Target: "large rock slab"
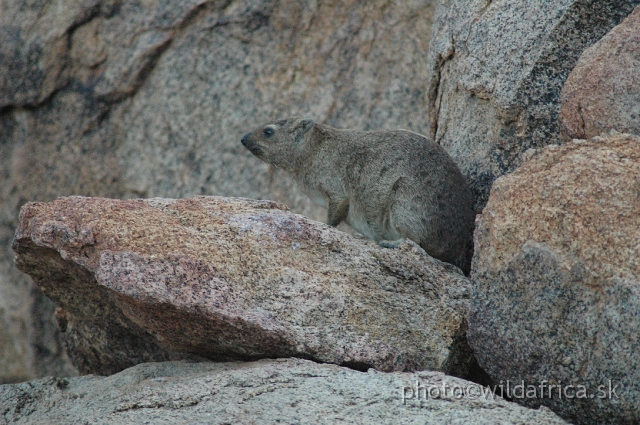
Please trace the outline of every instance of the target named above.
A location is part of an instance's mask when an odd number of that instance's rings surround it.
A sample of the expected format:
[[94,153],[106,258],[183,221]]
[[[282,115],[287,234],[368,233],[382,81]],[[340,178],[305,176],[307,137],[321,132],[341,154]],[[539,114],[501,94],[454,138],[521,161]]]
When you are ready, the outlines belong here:
[[[638,423],[640,419],[640,201],[640,136],[614,135],[587,141],[576,141],[561,147],[549,147],[537,153],[514,173],[496,180],[488,203],[476,228],[476,253],[473,261],[469,340],[480,364],[495,381],[538,385],[538,399],[513,397],[517,401],[532,405],[547,405],[562,416],[578,423]],[[562,385],[561,397],[557,386],[549,391],[549,385]],[[585,387],[584,397],[579,397],[580,385]]]
[[434,372],[401,373],[359,372],[337,366],[296,359],[280,359],[243,363],[196,363],[174,362],[141,364],[109,377],[86,376],[74,378],[47,378],[26,383],[0,386],[0,423],[25,424],[54,423],[68,424],[89,423],[129,424],[136,423],[173,424],[197,423],[218,424],[307,424],[369,424],[519,424],[566,424],[561,419],[544,407],[539,410],[528,409],[495,396],[483,393],[486,389],[473,383]]
[[569,139],[573,138],[584,139],[591,138],[613,130],[640,135],[640,7],[636,7],[632,14],[594,45],[586,50],[569,76],[563,89],[560,117],[564,136]]
[[363,237],[356,237],[293,213],[277,202],[215,197],[202,197],[180,200],[158,199],[125,201],[97,198],[67,197],[48,203],[28,203],[23,207],[13,247],[17,255],[16,267],[32,276],[42,291],[64,309],[57,314],[76,366],[84,373],[110,374],[144,361],[181,358],[186,354],[218,360],[252,359],[296,356],[363,369],[371,367],[385,371],[432,369],[460,376],[469,375],[473,360],[466,341],[469,283],[459,269],[430,257],[412,241],[397,249],[386,249]]
[[243,149],[239,139],[258,123],[289,115],[308,115],[319,121],[346,128],[405,128],[421,133],[427,133],[424,81],[427,73],[423,60],[428,50],[435,0],[390,3],[386,0],[327,2],[287,0],[171,0],[156,2],[133,0],[48,0],[0,2],[0,258],[0,382],[30,379],[48,374],[69,374],[73,372],[60,347],[52,317],[54,307],[13,264],[11,245],[20,207],[27,201],[49,201],[65,194],[116,198],[185,197],[200,195],[238,196],[279,201],[312,218],[323,220],[327,213],[311,204],[290,178],[272,169]]
[[484,0],[442,0],[437,5],[432,38],[427,59],[430,132],[435,141],[445,147],[471,181],[476,191],[478,209],[486,204],[491,186],[496,177],[512,171],[520,164],[520,155],[528,149],[559,142],[558,114],[560,109],[560,94],[565,81],[583,51],[603,36],[633,10],[638,0],[563,0],[559,1],[529,0],[490,1]]

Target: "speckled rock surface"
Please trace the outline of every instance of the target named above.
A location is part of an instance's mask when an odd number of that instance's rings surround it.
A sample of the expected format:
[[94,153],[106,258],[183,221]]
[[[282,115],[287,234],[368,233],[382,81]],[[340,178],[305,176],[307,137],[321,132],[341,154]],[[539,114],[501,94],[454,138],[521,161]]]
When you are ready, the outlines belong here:
[[[476,251],[472,268],[473,284],[468,337],[480,364],[495,381],[553,385],[576,386],[560,398],[554,389],[553,398],[548,398],[548,389],[543,399],[519,399],[530,405],[546,405],[560,415],[577,423],[633,424],[640,421],[640,197],[640,137],[628,135],[613,135],[586,141],[575,141],[561,147],[549,147],[536,154],[514,173],[496,180],[490,198],[476,229]],[[577,385],[584,385],[587,397],[576,397]]]
[[14,243],[18,268],[32,276],[43,291],[63,309],[58,315],[76,366],[85,373],[110,374],[142,361],[175,357],[178,352],[219,360],[272,358],[293,356],[346,365],[359,369],[373,367],[385,371],[432,369],[466,377],[474,360],[466,342],[469,283],[458,269],[427,256],[415,243],[404,244],[399,249],[386,249],[363,237],[355,237],[291,212],[275,202],[216,197],[202,197],[180,200],[159,199],[122,201],[99,198],[67,197],[48,203],[29,203],[23,207]]
[[527,409],[498,397],[485,396],[476,384],[435,372],[400,373],[360,372],[336,366],[295,359],[281,359],[244,363],[192,363],[174,362],[141,364],[109,377],[86,376],[74,378],[48,378],[28,383],[0,386],[0,424],[28,424],[51,423],[77,424],[94,423],[125,424],[139,423],[172,424],[202,423],[211,424],[426,424],[496,424],[541,425],[566,423],[544,407],[538,410]]
[[563,89],[560,118],[565,138],[588,139],[615,130],[619,132],[640,135],[640,7],[637,7],[631,15],[594,45],[585,51],[567,80]]
[[473,183],[479,209],[486,204],[493,179],[515,169],[520,163],[520,155],[528,149],[559,142],[558,114],[560,109],[560,94],[564,83],[583,50],[597,41],[632,11],[638,0],[563,0],[559,1],[533,0],[441,0],[437,6],[427,64],[430,75],[427,81],[431,136],[446,149]]
[[384,0],[328,2],[285,0],[173,0],[154,2],[134,0],[54,0],[32,1],[9,0],[0,2],[0,382],[24,380],[48,374],[73,374],[73,369],[63,355],[52,317],[54,306],[14,266],[10,247],[21,205],[28,201],[49,201],[65,194],[116,198],[163,197],[179,198],[200,195],[240,196],[284,202],[297,212],[322,221],[326,213],[312,205],[289,178],[268,167],[241,147],[240,137],[259,123],[289,115],[311,115],[315,120],[346,128],[405,128],[421,133],[427,133],[424,59],[428,48],[435,0],[390,3]]

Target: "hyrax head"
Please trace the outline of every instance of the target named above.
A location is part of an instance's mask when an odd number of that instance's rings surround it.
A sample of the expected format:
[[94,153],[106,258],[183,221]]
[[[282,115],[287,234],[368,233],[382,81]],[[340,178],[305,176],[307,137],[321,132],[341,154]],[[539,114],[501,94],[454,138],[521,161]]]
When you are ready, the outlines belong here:
[[305,143],[305,135],[314,127],[314,120],[303,118],[289,118],[277,122],[264,125],[257,129],[243,136],[241,142],[249,151],[259,158],[268,163],[276,166],[288,171],[293,171],[297,169],[302,159],[309,148],[308,143]]

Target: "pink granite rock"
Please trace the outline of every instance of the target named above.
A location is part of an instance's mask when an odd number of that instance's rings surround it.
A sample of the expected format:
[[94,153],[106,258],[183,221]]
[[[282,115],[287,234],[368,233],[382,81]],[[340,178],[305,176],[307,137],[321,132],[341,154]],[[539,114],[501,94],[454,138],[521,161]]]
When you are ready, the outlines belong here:
[[487,205],[476,225],[476,248],[471,275],[473,283],[468,337],[479,363],[496,383],[535,386],[534,397],[511,395],[514,400],[529,406],[546,405],[564,418],[576,423],[637,424],[640,420],[640,203],[640,136],[616,135],[545,148],[536,153],[515,172],[496,180]]
[[18,268],[31,275],[42,290],[62,308],[57,314],[72,357],[82,372],[112,373],[139,362],[197,356],[216,360],[253,359],[296,356],[363,369],[373,367],[383,371],[433,369],[461,376],[467,375],[473,359],[465,339],[469,284],[458,269],[434,259],[412,242],[395,249],[386,249],[365,238],[355,237],[291,212],[279,203],[232,198],[206,197],[187,199],[112,200],[99,198],[67,197],[48,203],[29,203],[23,207],[14,243]]
[[640,135],[640,5],[634,12],[599,41],[584,52],[563,87],[560,117],[563,132],[566,139],[576,138],[585,139],[597,136],[612,130]]

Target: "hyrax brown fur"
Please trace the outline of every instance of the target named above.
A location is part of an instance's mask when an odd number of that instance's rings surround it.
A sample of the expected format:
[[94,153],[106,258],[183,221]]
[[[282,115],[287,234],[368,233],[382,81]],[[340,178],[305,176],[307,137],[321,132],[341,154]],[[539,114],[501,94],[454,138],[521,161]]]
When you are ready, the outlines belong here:
[[360,232],[385,247],[394,248],[406,238],[418,243],[428,254],[443,261],[455,264],[467,274],[470,266],[474,220],[473,202],[469,186],[453,160],[442,147],[423,136],[406,130],[376,131],[341,130],[325,125],[316,124],[312,119],[290,118],[262,126],[242,138],[242,144],[257,157],[290,173],[314,201],[328,209],[328,225],[336,226],[343,220]]

